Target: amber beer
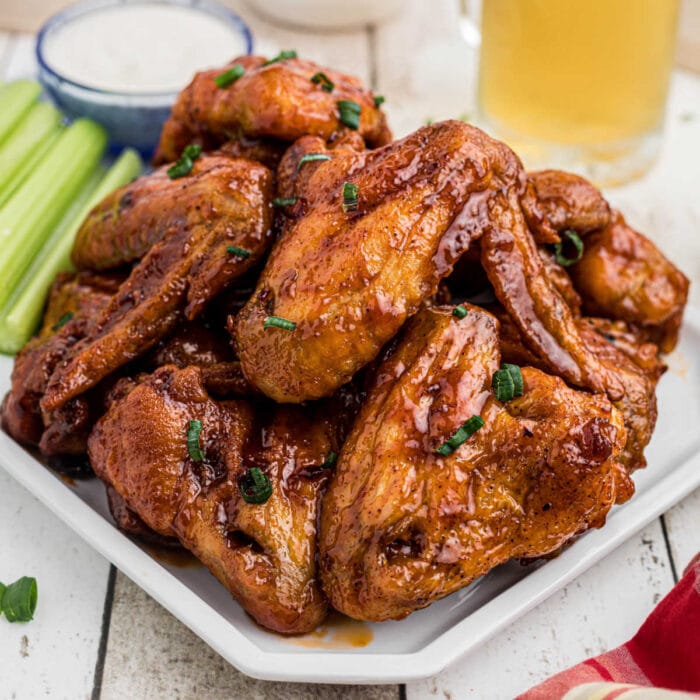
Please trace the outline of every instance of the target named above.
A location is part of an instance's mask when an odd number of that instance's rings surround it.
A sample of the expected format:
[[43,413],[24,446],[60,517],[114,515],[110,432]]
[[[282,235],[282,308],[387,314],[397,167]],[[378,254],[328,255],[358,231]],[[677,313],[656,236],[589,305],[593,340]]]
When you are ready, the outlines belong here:
[[480,116],[487,126],[522,152],[527,165],[536,166],[549,159],[563,166],[576,166],[570,159],[580,159],[579,167],[600,180],[627,179],[647,167],[658,145],[673,58],[678,7],[678,0],[483,0],[479,92]]

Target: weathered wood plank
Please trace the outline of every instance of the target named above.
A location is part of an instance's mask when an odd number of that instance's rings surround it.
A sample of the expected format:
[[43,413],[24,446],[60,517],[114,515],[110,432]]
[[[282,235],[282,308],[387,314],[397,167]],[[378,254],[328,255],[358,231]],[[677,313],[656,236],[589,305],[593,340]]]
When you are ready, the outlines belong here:
[[480,649],[435,678],[407,685],[408,700],[436,697],[508,699],[566,667],[621,644],[632,636],[654,606],[673,585],[670,564],[660,524],[658,520],[566,587],[515,623]]
[[99,645],[109,564],[55,516],[3,471],[0,472],[0,580],[7,584],[25,575],[37,578],[39,594],[35,619],[27,624],[11,624],[0,618],[0,656],[3,660],[0,697],[35,698],[41,696],[76,698],[87,698],[92,691],[95,666]]
[[665,514],[664,518],[673,559],[678,575],[682,575],[683,571],[693,557],[700,552],[700,490],[697,490]]
[[136,700],[170,700],[174,698],[237,698],[275,700],[298,700],[310,698],[361,700],[397,700],[399,695],[398,686],[343,686],[271,683],[252,679],[238,672],[126,577],[120,574],[117,578],[102,686],[102,700],[120,700],[127,697]]

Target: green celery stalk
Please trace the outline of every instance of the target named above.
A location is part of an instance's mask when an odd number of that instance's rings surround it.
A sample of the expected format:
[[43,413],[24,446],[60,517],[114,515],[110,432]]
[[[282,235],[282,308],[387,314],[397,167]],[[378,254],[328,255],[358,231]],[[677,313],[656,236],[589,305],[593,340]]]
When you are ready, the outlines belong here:
[[50,140],[51,134],[58,132],[61,122],[61,115],[57,109],[48,103],[40,102],[31,107],[28,113],[0,147],[0,193],[13,179],[25,162],[35,151],[39,149],[43,141]]
[[17,80],[0,86],[0,142],[2,142],[19,122],[41,93],[41,85],[35,80]]
[[71,269],[70,255],[76,233],[92,208],[115,189],[139,175],[143,166],[140,158],[134,150],[126,149],[97,184],[91,181],[79,199],[62,220],[43,249],[33,262],[0,317],[0,352],[15,353],[28,341],[39,322],[44,306],[47,292],[56,275],[60,272]]
[[42,141],[38,148],[26,158],[11,181],[7,182],[5,188],[0,190],[0,209],[2,208],[32,172],[36,170],[40,163],[61,134],[65,129],[62,125]]
[[99,162],[106,144],[106,135],[103,129],[95,123],[86,119],[79,119],[64,131],[35,171],[30,175],[0,211],[0,300],[0,309],[4,306],[33,259],[39,251],[69,205]]

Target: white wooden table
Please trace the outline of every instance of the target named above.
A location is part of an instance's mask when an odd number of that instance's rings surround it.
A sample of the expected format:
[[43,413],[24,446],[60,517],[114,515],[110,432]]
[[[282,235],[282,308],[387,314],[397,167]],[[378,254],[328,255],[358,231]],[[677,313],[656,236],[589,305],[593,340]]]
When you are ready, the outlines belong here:
[[[615,646],[629,638],[700,547],[700,491],[695,492],[578,579],[478,650],[438,677],[404,686],[347,687],[278,684],[252,680],[238,673],[80,539],[4,473],[0,471],[0,580],[11,581],[24,574],[37,576],[41,595],[35,621],[26,625],[0,624],[0,698],[128,698],[132,699],[209,698],[508,698],[571,664]],[[470,113],[474,59],[460,39],[452,2],[407,1],[402,16],[382,26],[335,34],[304,33],[271,25],[241,7],[254,32],[259,52],[272,55],[282,48],[295,48],[303,55],[357,75],[388,99],[386,105],[395,134],[402,135],[426,121]],[[637,227],[656,240],[692,279],[691,304],[700,305],[700,78],[680,72],[674,76],[669,107],[668,132],[662,156],[654,170],[642,181],[607,193]],[[34,75],[33,37],[0,33],[0,79]]]

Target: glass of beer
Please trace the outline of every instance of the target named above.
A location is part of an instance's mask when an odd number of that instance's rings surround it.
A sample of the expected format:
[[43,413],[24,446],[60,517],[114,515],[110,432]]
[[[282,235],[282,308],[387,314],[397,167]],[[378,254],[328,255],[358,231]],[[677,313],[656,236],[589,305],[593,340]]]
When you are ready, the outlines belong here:
[[659,149],[674,50],[679,0],[483,0],[481,10],[481,45],[477,103],[479,122],[491,133],[513,146],[528,168],[555,167],[578,172],[601,185],[620,184],[644,173],[652,164]]

